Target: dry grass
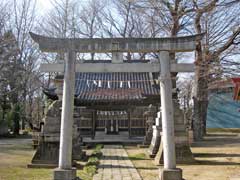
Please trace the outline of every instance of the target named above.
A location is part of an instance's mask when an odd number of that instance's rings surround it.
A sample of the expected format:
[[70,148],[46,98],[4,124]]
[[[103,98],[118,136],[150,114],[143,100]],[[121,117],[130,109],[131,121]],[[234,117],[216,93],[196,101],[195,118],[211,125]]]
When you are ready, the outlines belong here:
[[31,141],[24,139],[16,139],[2,140],[1,138],[0,143],[0,180],[51,180],[51,170],[47,169],[28,169],[27,166],[28,163],[31,162],[32,154],[33,156],[34,151],[31,146]]
[[[193,144],[192,151],[194,154],[196,160],[196,164],[186,165],[178,165],[179,168],[183,169],[183,175],[186,180],[229,180],[233,176],[240,173],[240,149],[239,151],[240,143],[240,135],[237,133],[227,130],[229,131],[223,131],[217,132],[211,131],[204,141]],[[159,167],[161,170],[162,166],[156,167],[151,159],[147,158],[143,159],[131,158],[136,168],[137,168],[143,179],[156,179],[159,175]],[[135,147],[127,146],[126,149],[130,157],[138,157],[139,154],[146,153],[147,149],[138,149]]]
[[[52,180],[52,169],[31,169],[27,168],[27,164],[29,164],[35,151],[32,149],[31,144],[31,140],[27,139],[0,139],[0,180]],[[79,177],[84,180],[91,180],[92,178],[91,176],[82,170],[78,170],[77,173]]]

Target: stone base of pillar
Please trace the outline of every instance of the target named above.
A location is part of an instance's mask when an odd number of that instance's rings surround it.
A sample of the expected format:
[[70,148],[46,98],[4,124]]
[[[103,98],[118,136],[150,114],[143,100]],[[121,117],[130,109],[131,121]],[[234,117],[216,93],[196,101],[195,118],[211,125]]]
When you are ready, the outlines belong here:
[[[185,164],[194,163],[195,161],[188,142],[188,138],[185,134],[187,133],[176,133],[175,142],[176,160],[177,164]],[[157,165],[163,164],[163,150],[162,141],[161,143],[154,161],[154,163]]]
[[189,145],[185,144],[176,144],[176,162],[179,164],[190,164],[195,162],[192,152]]
[[176,162],[179,164],[186,164],[193,163],[195,162],[194,157],[190,148],[189,140],[188,135],[188,133],[182,130],[183,131],[176,131],[175,134],[175,139],[176,157]]
[[32,159],[31,163],[34,164],[39,165],[37,164],[46,165],[50,164],[53,165],[57,165],[55,166],[56,168],[58,164],[59,150],[59,142],[46,142],[40,141],[39,146],[36,151]]
[[160,175],[160,180],[183,180],[182,177],[182,170],[177,168],[175,169],[163,169]]
[[153,135],[150,146],[148,150],[149,156],[152,158],[154,158],[156,155],[158,151],[160,145],[161,139],[161,134],[160,136],[161,128],[162,127],[157,126],[153,126]]
[[76,168],[68,169],[62,169],[56,168],[55,170],[54,168],[53,179],[54,180],[72,180],[76,179],[76,170],[77,172]]

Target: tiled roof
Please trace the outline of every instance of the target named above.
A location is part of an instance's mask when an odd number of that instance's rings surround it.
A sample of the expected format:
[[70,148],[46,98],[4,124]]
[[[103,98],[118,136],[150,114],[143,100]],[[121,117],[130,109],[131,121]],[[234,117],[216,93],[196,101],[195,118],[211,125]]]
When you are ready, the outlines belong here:
[[150,77],[149,73],[76,73],[75,90],[75,94],[79,100],[88,101],[111,101],[134,100],[140,100],[144,99],[148,96],[155,96],[159,95],[159,87],[153,83]]

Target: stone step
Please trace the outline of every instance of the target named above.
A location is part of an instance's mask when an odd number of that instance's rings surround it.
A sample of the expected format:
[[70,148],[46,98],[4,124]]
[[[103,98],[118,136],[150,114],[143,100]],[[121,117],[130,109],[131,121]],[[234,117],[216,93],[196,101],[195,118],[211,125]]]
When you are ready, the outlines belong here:
[[[112,134],[112,136],[117,136],[121,135],[124,136],[128,136],[129,134],[129,132],[127,131],[120,131],[119,134]],[[107,134],[103,131],[96,131],[96,136],[102,136],[103,135],[104,136],[109,135],[111,134]]]
[[94,139],[90,138],[83,138],[83,142],[88,143],[142,143],[143,141],[143,137],[133,137],[129,138],[129,134],[128,131],[120,131],[119,134],[112,134],[114,135],[109,134],[105,134],[105,132],[103,131],[96,131],[96,133]]
[[96,140],[101,139],[101,140],[106,139],[118,140],[119,139],[128,139],[129,137],[129,133],[126,131],[127,132],[123,131],[118,133],[120,134],[104,134],[106,133],[102,131],[98,131],[97,133],[96,131],[95,138]]
[[115,136],[109,135],[105,135],[107,136],[95,136],[96,141],[98,138],[99,140],[102,139],[100,140],[107,139],[115,140],[124,139],[129,139],[129,137],[127,136],[113,135]]

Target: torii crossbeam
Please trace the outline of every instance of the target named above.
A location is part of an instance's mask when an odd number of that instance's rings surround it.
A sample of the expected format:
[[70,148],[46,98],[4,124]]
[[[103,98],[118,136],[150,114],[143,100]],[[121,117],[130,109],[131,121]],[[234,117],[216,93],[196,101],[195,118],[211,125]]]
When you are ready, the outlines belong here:
[[[161,180],[182,180],[182,174],[181,170],[176,168],[176,164],[174,136],[174,122],[173,115],[172,92],[171,72],[194,72],[194,64],[170,64],[169,52],[185,52],[194,51],[196,47],[196,41],[203,39],[203,34],[199,34],[190,36],[167,38],[95,38],[91,39],[71,38],[53,38],[41,36],[30,32],[30,34],[34,41],[38,43],[41,50],[45,52],[57,52],[66,53],[65,57],[65,65],[61,64],[45,64],[41,65],[41,70],[45,72],[64,72],[64,82],[62,104],[61,129],[60,137],[59,166],[54,172],[54,180],[73,180],[76,176],[76,171],[72,169],[72,136],[73,114],[73,107],[75,72],[129,72],[160,72],[160,77],[161,81],[160,86],[161,94],[162,122],[164,157],[164,169],[160,176]],[[113,57],[119,57],[117,54],[125,52],[139,52],[143,53],[159,52],[160,61],[154,64],[146,63],[123,63],[122,58],[113,60],[111,64],[100,64],[86,63],[76,64],[76,52],[83,53],[113,53]]]

